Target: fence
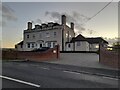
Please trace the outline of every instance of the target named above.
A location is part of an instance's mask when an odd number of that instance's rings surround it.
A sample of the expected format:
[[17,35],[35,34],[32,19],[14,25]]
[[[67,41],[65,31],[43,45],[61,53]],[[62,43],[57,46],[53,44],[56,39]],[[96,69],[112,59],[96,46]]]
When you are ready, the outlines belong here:
[[119,63],[120,62],[119,57],[120,59],[119,53],[114,51],[110,51],[105,48],[101,46],[100,45],[100,50],[99,61],[100,63],[110,66],[114,68],[120,68]]

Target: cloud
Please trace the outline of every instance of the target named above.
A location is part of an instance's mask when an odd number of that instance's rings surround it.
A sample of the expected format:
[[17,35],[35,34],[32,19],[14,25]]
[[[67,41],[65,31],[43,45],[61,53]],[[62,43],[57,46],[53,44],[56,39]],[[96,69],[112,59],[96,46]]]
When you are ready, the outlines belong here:
[[7,22],[13,21],[17,21],[17,16],[15,14],[14,10],[8,6],[4,4],[3,3],[1,8],[0,6],[0,13],[2,13],[2,23],[0,20],[0,24],[1,22],[3,26],[6,26],[7,24]]
[[82,14],[80,14],[77,12],[75,12],[75,11],[70,14],[64,13],[66,12],[62,13],[56,12],[52,12],[46,11],[45,14],[45,16],[49,16],[53,18],[54,19],[56,19],[54,21],[60,22],[61,20],[61,15],[64,15],[62,14],[66,15],[67,19],[66,17],[66,20],[69,25],[71,22],[74,22],[75,26],[75,30],[76,28],[75,32],[78,33],[83,33],[81,32],[86,30],[84,26],[85,26],[85,22],[90,19],[91,18],[89,18],[86,16]]
[[43,23],[42,22],[40,19],[36,19],[36,21],[35,22],[39,24]]
[[6,26],[6,22],[1,20],[0,21],[0,26],[4,26],[2,27]]
[[96,31],[88,29],[87,32],[88,34],[93,35],[97,33]]
[[34,24],[42,24],[42,20],[38,19],[37,19],[30,21]]
[[105,37],[104,39],[108,41],[110,45],[114,45],[112,44],[119,41],[119,38],[118,37],[110,38]]
[[45,14],[45,16],[49,15],[53,18],[60,20],[61,14],[58,12],[52,12],[46,11]]

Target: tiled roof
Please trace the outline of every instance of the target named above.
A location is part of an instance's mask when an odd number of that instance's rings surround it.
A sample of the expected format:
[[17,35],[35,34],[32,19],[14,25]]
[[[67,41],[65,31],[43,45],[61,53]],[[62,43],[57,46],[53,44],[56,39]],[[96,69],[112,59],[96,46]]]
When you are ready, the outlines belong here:
[[70,42],[82,41],[86,41],[92,44],[93,44],[96,43],[94,44],[99,43],[104,43],[108,44],[108,42],[102,38],[101,37],[91,38],[86,38],[80,34],[76,37],[73,37],[71,41]]
[[101,42],[106,43],[108,44],[108,42],[102,38],[100,37],[96,37],[98,38],[86,38],[88,42],[92,44],[95,43],[103,43]]
[[23,45],[23,41],[22,41],[17,44],[18,45]]
[[85,37],[80,34],[76,37],[73,37],[71,41],[69,42],[81,41],[87,41]]

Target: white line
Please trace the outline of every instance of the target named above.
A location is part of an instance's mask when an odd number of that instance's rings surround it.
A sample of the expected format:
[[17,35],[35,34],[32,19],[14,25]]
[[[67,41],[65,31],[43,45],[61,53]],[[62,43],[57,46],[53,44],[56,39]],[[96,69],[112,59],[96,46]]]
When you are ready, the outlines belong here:
[[[102,76],[102,78],[112,79],[115,80],[120,80],[118,78],[114,78],[105,76]],[[83,73],[73,72],[69,71],[63,71],[63,72],[76,74],[85,74]],[[92,74],[91,73],[91,75],[92,75]],[[97,75],[96,74],[96,76],[97,76]]]
[[51,70],[48,68],[44,67],[40,67],[40,68],[48,70]]
[[116,80],[120,80],[118,78],[114,78],[108,77],[103,76],[103,78],[111,79]]
[[64,72],[76,74],[82,74],[80,73],[68,71],[62,71]]
[[32,86],[36,87],[40,87],[40,85],[35,84],[28,82],[16,79],[5,76],[0,75],[0,78],[2,78],[10,80],[21,83]]

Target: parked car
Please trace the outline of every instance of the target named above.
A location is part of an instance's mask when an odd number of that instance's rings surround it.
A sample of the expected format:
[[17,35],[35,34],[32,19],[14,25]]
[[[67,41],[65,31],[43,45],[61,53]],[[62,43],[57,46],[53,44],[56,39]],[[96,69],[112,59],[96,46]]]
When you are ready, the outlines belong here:
[[31,51],[37,52],[48,51],[46,50],[50,49],[50,47],[41,47],[43,48],[38,48]]

